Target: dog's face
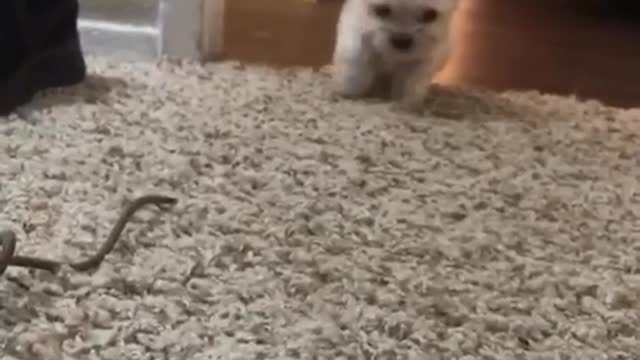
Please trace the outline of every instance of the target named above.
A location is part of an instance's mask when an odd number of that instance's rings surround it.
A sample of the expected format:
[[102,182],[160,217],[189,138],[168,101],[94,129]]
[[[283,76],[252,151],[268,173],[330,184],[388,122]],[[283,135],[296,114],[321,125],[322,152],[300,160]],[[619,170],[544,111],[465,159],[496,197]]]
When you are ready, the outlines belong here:
[[360,0],[362,8],[365,12],[364,21],[365,31],[372,36],[373,45],[386,59],[411,60],[425,56],[425,52],[437,42],[442,41],[442,37],[447,36],[450,20],[459,0]]

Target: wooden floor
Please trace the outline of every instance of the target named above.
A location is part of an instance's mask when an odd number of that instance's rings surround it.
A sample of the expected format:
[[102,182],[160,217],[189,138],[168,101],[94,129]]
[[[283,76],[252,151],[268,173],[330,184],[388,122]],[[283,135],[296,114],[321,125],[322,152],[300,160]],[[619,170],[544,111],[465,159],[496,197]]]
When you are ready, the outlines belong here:
[[[561,94],[574,94],[584,98],[595,98],[611,105],[625,107],[640,106],[640,4],[640,0],[462,0],[454,25],[455,47],[448,64],[438,80],[444,83],[464,84],[497,90],[512,89],[532,89]],[[228,2],[225,29],[225,58],[281,66],[303,65],[316,67],[329,63],[335,35],[335,27],[341,0],[272,0],[268,1],[234,0]]]

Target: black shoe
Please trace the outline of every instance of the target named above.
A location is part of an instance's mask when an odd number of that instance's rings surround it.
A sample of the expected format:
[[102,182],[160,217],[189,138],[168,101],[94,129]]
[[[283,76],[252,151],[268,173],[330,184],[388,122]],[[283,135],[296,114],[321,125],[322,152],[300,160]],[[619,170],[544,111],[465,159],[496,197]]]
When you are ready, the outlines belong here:
[[16,108],[29,102],[38,91],[54,87],[70,86],[82,82],[86,76],[86,66],[81,47],[77,24],[79,9],[78,0],[0,0],[0,73],[0,116],[13,112]]

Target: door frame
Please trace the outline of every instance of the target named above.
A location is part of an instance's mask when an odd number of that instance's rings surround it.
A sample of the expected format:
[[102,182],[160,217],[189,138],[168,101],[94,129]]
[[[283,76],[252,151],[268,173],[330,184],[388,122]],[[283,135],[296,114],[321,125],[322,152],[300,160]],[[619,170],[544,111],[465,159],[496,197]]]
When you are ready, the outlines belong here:
[[224,47],[224,35],[226,0],[202,0],[202,13],[200,39],[200,47],[201,57],[203,61],[217,61],[222,59]]

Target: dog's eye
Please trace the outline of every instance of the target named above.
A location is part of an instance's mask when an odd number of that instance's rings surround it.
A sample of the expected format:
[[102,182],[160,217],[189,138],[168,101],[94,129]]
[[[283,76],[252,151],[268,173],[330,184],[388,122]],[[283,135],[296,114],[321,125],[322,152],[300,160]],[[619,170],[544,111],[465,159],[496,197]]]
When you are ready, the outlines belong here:
[[382,19],[386,19],[390,17],[392,12],[390,7],[388,5],[382,4],[377,4],[379,5],[374,5],[372,8],[373,13],[379,18]]
[[421,14],[420,13],[419,21],[422,23],[426,24],[434,22],[438,17],[439,13],[438,15],[438,11],[432,8],[428,8],[428,9],[423,10]]

